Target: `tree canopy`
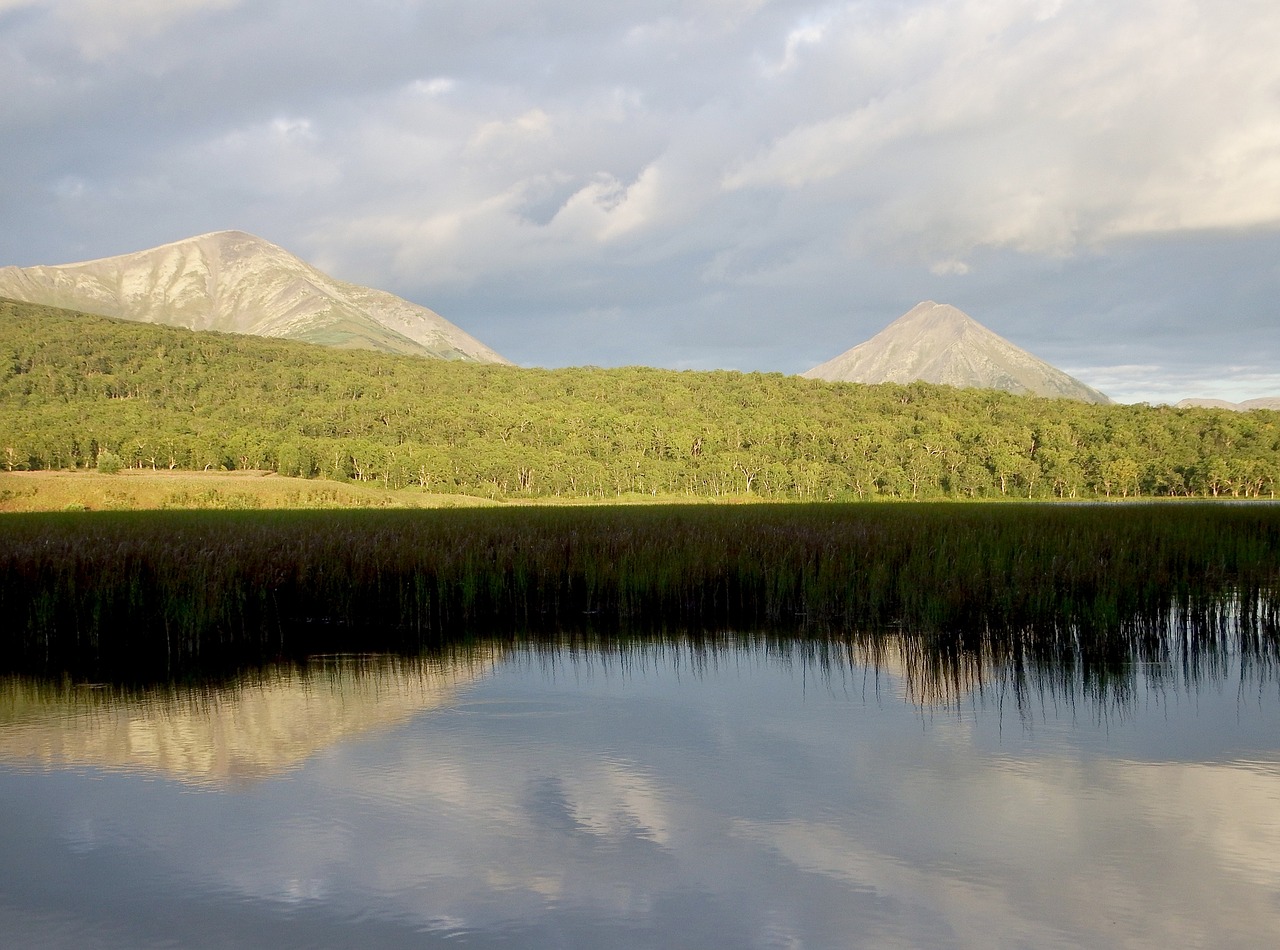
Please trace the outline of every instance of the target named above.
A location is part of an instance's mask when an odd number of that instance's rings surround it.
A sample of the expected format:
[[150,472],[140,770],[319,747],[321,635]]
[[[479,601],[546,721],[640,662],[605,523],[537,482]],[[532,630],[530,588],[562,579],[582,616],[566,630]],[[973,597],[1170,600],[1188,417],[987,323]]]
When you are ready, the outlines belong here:
[[751,496],[783,500],[849,500],[883,498],[1079,498],[1153,496],[1273,497],[1280,480],[1280,413],[1138,405],[1103,406],[917,383],[869,385],[825,382],[778,374],[676,371],[640,367],[539,369],[457,363],[137,324],[0,299],[0,464],[9,470],[90,468],[106,462],[134,468],[247,469],[500,497]]

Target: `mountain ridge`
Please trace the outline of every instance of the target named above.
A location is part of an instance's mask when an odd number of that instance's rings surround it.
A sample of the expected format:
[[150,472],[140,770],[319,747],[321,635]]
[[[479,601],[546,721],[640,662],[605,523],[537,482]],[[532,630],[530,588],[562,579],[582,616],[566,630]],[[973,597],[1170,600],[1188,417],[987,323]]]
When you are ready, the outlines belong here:
[[1173,408],[1217,408],[1243,412],[1261,409],[1280,410],[1280,396],[1269,396],[1248,399],[1238,402],[1215,398],[1199,397],[1186,398],[1178,401]]
[[1110,404],[1110,398],[1008,341],[954,306],[928,300],[916,305],[870,339],[799,375],[814,379],[867,383],[922,381],[965,388],[992,388],[1020,394],[1072,399],[1097,404]]
[[224,229],[131,253],[67,264],[0,268],[0,296],[140,322],[299,340],[340,348],[354,348],[446,359],[505,364],[511,362],[435,312],[386,292],[334,279],[277,245],[242,231]]

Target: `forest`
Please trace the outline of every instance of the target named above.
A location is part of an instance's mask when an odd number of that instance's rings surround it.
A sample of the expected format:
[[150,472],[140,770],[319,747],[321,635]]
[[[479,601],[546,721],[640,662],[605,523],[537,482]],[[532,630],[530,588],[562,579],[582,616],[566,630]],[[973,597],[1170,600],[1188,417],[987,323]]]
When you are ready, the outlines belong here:
[[779,374],[665,370],[641,367],[542,369],[470,364],[144,325],[0,299],[0,466],[7,470],[88,469],[252,470],[504,499],[633,497],[842,501],[889,499],[1210,497],[1273,498],[1280,481],[1280,413],[1142,405],[1103,406],[917,383],[869,385],[824,382]]

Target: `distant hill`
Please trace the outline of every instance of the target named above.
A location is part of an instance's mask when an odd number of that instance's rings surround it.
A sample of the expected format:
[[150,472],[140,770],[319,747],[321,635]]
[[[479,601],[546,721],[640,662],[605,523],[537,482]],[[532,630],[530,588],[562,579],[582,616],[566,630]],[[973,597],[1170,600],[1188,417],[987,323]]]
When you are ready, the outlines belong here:
[[329,346],[486,363],[510,362],[433,311],[385,292],[338,281],[267,241],[239,231],[221,231],[138,252],[86,262],[53,266],[0,267],[0,296],[145,323],[293,339]]
[[1098,404],[1110,404],[1109,398],[994,333],[956,307],[925,300],[899,318],[869,340],[804,373],[803,377],[833,381],[872,383],[921,381],[958,387],[996,389],[1019,394],[1071,399]]
[[1251,399],[1236,403],[1224,400],[1208,398],[1192,398],[1180,400],[1174,408],[1216,408],[1237,411],[1248,411],[1261,409],[1280,410],[1280,396],[1274,396]]
[[[750,496],[783,501],[1011,497],[1064,498],[1175,496],[1274,498],[1280,487],[1280,411],[1250,413],[1026,398],[990,389],[965,389],[922,382],[851,386],[776,374],[676,371],[640,367],[543,369],[431,359],[133,322],[0,299],[0,510],[43,504],[54,495],[2,476],[27,470],[96,469],[108,478],[114,469],[271,472],[356,482],[369,490],[405,489],[499,499],[729,498]],[[240,492],[193,488],[169,499],[175,506],[241,505]],[[338,499],[318,484],[314,500],[328,505]],[[310,507],[309,491],[294,506]],[[115,505],[101,495],[93,504]]]

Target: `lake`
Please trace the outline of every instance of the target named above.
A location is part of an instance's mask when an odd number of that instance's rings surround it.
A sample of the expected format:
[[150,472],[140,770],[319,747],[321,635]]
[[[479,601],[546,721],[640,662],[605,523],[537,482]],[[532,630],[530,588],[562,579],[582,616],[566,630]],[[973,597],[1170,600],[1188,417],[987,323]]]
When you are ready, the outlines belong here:
[[340,656],[269,667],[206,685],[126,688],[17,677],[0,678],[0,931],[12,947],[719,947],[1264,946],[1280,943],[1280,694],[1274,662],[1229,647],[1095,672],[932,654],[905,638],[671,637],[631,641],[482,641],[418,657]]

